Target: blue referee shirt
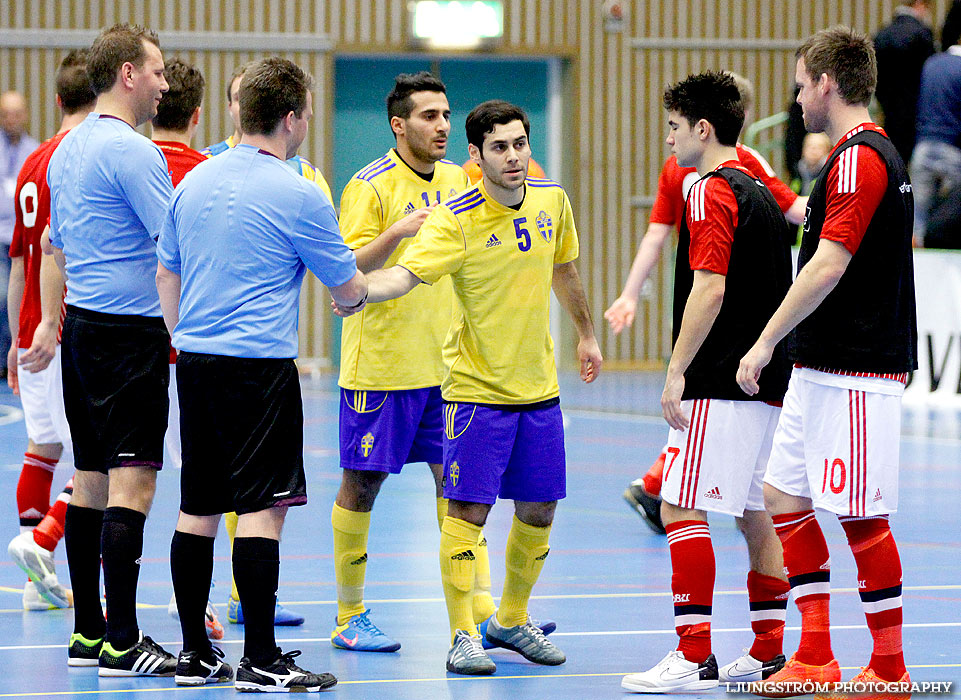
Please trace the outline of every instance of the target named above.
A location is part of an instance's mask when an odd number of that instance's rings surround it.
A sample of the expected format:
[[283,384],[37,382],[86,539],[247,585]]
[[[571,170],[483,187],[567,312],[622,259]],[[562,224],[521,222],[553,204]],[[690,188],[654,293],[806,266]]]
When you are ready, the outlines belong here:
[[158,243],[158,258],[167,269],[182,276],[179,318],[172,341],[177,350],[249,358],[294,358],[297,354],[300,286],[307,267],[328,287],[347,283],[357,271],[355,255],[343,242],[332,205],[317,186],[296,173],[281,160],[252,146],[241,144],[227,152],[197,165],[182,181],[171,200]]
[[155,279],[157,258],[156,243],[172,191],[172,187],[164,156],[157,146],[120,119],[92,113],[79,125],[69,132],[51,158],[47,173],[51,202],[50,242],[64,252],[68,280],[66,302],[77,307],[105,313],[159,317],[161,313]]

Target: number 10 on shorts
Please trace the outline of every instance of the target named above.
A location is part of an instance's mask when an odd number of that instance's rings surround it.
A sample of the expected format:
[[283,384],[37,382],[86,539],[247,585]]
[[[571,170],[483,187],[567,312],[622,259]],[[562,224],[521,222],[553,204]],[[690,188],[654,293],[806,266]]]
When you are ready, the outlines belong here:
[[843,492],[847,481],[846,467],[844,462],[841,458],[836,458],[832,461],[826,458],[824,460],[824,470],[822,484],[822,494],[826,493],[829,486],[832,493],[839,494]]

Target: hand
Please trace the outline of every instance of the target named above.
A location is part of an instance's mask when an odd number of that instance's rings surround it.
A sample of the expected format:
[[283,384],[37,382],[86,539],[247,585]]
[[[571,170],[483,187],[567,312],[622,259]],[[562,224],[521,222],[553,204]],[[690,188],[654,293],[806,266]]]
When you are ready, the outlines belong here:
[[675,374],[669,371],[661,399],[662,411],[666,421],[670,427],[684,432],[689,426],[689,419],[683,412],[681,408],[681,399],[685,386],[685,379],[683,374]]
[[43,320],[36,328],[31,346],[22,356],[19,363],[24,369],[33,373],[41,371],[47,368],[55,355],[57,344],[57,334],[59,323],[59,318],[57,323],[50,323]]
[[773,348],[759,339],[755,344],[741,360],[736,377],[737,383],[746,394],[752,396],[758,393],[759,389],[758,381],[763,368],[770,362],[773,352]]
[[18,355],[16,338],[14,338],[7,356],[7,382],[14,395],[19,395],[18,368],[17,364],[18,360]]
[[334,314],[342,318],[345,318],[355,314],[363,310],[367,304],[366,297],[361,305],[355,306],[349,306],[347,307],[339,305],[336,301],[332,300],[331,303],[331,307]]
[[580,366],[580,377],[586,383],[591,383],[598,377],[603,363],[603,358],[596,340],[593,336],[579,340],[577,348],[577,354]]
[[617,298],[608,309],[604,313],[604,318],[608,321],[611,328],[615,335],[619,334],[623,330],[632,326],[635,317],[637,302],[622,296]]
[[428,215],[432,212],[436,205],[431,206],[415,210],[415,211],[399,220],[394,224],[403,238],[411,237],[415,236],[419,229],[426,219]]

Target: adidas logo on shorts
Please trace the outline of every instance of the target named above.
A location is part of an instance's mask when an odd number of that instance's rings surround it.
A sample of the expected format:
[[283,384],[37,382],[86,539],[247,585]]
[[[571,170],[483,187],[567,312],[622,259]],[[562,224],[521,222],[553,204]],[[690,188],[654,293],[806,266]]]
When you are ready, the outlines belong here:
[[881,501],[883,498],[880,489],[877,489],[876,493],[873,500],[875,502]]
[[717,500],[723,500],[723,497],[718,487],[715,487],[710,490],[704,494],[705,497]]
[[452,561],[475,561],[475,556],[471,550],[466,550],[466,551],[453,555],[451,558]]

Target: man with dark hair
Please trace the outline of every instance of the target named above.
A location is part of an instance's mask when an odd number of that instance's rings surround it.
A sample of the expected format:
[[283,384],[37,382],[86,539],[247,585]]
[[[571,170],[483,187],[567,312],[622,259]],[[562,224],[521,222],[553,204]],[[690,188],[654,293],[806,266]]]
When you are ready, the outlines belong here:
[[[234,129],[233,133],[223,141],[205,148],[200,152],[207,157],[215,156],[227,151],[241,141],[240,107],[240,85],[246,71],[255,62],[248,62],[236,68],[227,84],[226,93],[228,109]],[[322,173],[309,160],[295,153],[287,162],[292,169],[308,180],[316,183],[333,204],[331,190]],[[231,578],[231,592],[227,601],[227,620],[233,624],[244,624],[244,616],[235,581]],[[283,606],[278,602],[275,609],[274,624],[280,626],[301,626],[305,620],[304,616]],[[237,521],[237,513],[226,513],[224,519],[225,527],[232,544],[236,533]]]
[[441,389],[445,403],[444,494],[450,501],[441,529],[440,564],[453,641],[446,663],[449,672],[474,675],[494,673],[496,667],[483,648],[473,609],[478,545],[486,518],[498,496],[515,500],[515,516],[506,547],[507,572],[499,608],[487,621],[485,638],[493,645],[516,651],[537,664],[560,665],[567,659],[527,614],[528,599],[549,552],[548,540],[557,500],[566,496],[563,427],[549,321],[551,287],[572,318],[579,337],[577,352],[582,380],[590,383],[598,376],[602,362],[584,292],[574,263],[579,247],[568,196],[557,182],[526,178],[529,156],[529,121],[521,108],[502,101],[488,101],[473,109],[466,122],[470,156],[482,166],[484,179],[461,195],[436,205],[395,266],[370,272],[370,301],[386,302],[450,275],[457,303],[443,350],[447,371]]
[[858,590],[875,647],[869,661],[853,681],[872,684],[878,697],[899,691],[895,683],[909,681],[902,650],[901,561],[888,524],[888,514],[897,511],[900,404],[908,373],[917,368],[917,336],[912,254],[912,193],[904,162],[884,132],[870,120],[868,110],[876,75],[874,49],[867,38],[842,26],[810,36],[797,51],[796,79],[806,128],[812,132],[825,131],[835,145],[810,195],[795,281],[749,352],[741,359],[736,381],[749,396],[766,390],[761,374],[781,340],[792,331],[793,368],[765,477],[765,502],[783,546],[784,566],[803,622],[799,648],[782,670],[754,689],[769,697],[803,694],[803,682],[839,682],[842,673],[831,649],[829,612],[830,554],[814,512],[814,506],[838,515],[857,565]]
[[[421,287],[401,299],[369,307],[344,321],[341,350],[340,457],[342,480],[331,514],[338,595],[338,616],[330,641],[335,647],[357,651],[397,651],[401,644],[383,634],[369,618],[363,599],[370,515],[381,485],[389,473],[399,473],[406,463],[427,462],[434,478],[439,527],[448,509],[443,493],[443,405],[440,388],[445,372],[441,350],[449,328],[453,295],[449,279],[434,285]],[[468,187],[464,171],[444,158],[447,149],[450,111],[443,82],[427,72],[398,75],[386,102],[389,124],[397,145],[386,154],[358,171],[345,188],[341,202],[340,225],[346,243],[355,250],[360,269],[366,272],[394,265],[408,247],[424,220],[436,205]],[[474,553],[477,560],[473,609],[474,622],[483,626],[496,609],[491,594],[490,570],[486,541],[481,533]]]
[[[681,167],[695,166],[701,178],[694,183],[688,197],[680,233],[674,281],[674,345],[661,402],[665,418],[670,426],[661,510],[671,553],[675,628],[679,638],[678,647],[648,671],[624,677],[623,688],[644,693],[690,692],[714,688],[719,682],[759,681],[783,667],[782,643],[788,588],[782,569],[781,548],[763,504],[762,479],[790,369],[784,347],[778,347],[776,361],[765,371],[766,394],[745,397],[734,380],[738,360],[790,287],[791,269],[788,227],[774,195],[738,159],[736,142],[744,114],[735,80],[727,73],[703,72],[669,87],[663,96],[670,129],[667,141]],[[747,542],[750,564],[747,583],[755,642],[748,653],[719,670],[710,646],[715,559],[706,513],[733,514]]]
[[[166,89],[163,58],[154,33],[141,27],[117,25],[100,33],[89,52],[88,67],[97,98],[96,110],[66,135],[52,156],[47,173],[51,204],[49,244],[68,281],[62,351],[64,401],[76,456],[73,499],[66,512],[65,537],[76,611],[68,655],[69,665],[98,665],[101,676],[164,675],[174,672],[176,660],[139,630],[136,613],[136,594],[145,521],[153,499],[158,471],[162,466],[163,436],[166,429],[169,337],[161,319],[158,292],[150,281],[156,260],[156,241],[172,188],[162,151],[134,129],[153,117]],[[99,573],[102,558],[108,619],[100,608]]]
[[303,411],[296,365],[298,303],[302,279],[308,267],[328,286],[335,303],[360,311],[366,302],[367,284],[339,233],[333,207],[320,190],[295,174],[284,164],[304,140],[312,113],[311,76],[286,59],[268,58],[248,68],[240,88],[243,137],[237,147],[194,168],[181,183],[170,202],[159,243],[156,279],[165,319],[179,353],[177,361],[183,449],[180,516],[171,544],[171,570],[185,644],[175,671],[178,685],[194,685],[229,680],[233,674],[204,634],[203,614],[212,574],[214,540],[222,513],[233,511],[240,515],[231,559],[245,618],[244,655],[237,669],[237,690],[262,692],[315,691],[335,685],[335,677],[300,669],[293,661],[300,651],[283,652],[276,645],[273,626],[279,571],[279,538],[288,507],[307,503],[303,456]]
[[[207,158],[190,146],[199,121],[205,81],[200,70],[176,57],[165,62],[165,75],[169,88],[158,108],[157,114],[152,120],[152,139],[164,154],[173,186],[177,186],[188,172]],[[165,461],[180,470],[182,464],[180,438],[180,419],[175,370],[176,352],[171,345],[170,358],[170,369],[168,426],[165,435]],[[214,639],[221,639],[225,631],[209,601],[205,613],[205,622],[209,636]],[[176,596],[172,595],[167,611],[175,618],[179,619]]]
[[901,0],[890,23],[879,30],[873,39],[877,62],[877,83],[876,96],[884,114],[884,128],[906,164],[910,161],[915,144],[917,107],[922,68],[926,60],[935,53],[934,36],[930,25],[932,0]]
[[[50,157],[70,129],[82,122],[93,108],[95,100],[86,68],[87,50],[72,50],[62,61],[56,77],[56,101],[63,114],[59,132],[28,156],[20,172],[14,197],[16,218],[11,247],[12,271],[9,289],[11,327],[15,335],[8,354],[8,384],[21,398],[29,443],[17,488],[17,501],[21,532],[8,546],[8,552],[30,578],[24,587],[23,606],[27,610],[70,607],[72,595],[57,579],[52,553],[62,537],[66,510],[72,494],[71,482],[51,507],[49,501],[51,484],[55,468],[66,447],[69,459],[71,448],[69,427],[64,412],[58,336],[64,285],[62,276],[54,263],[45,276],[41,276],[41,236],[49,221],[50,195],[46,176]],[[55,305],[49,324],[42,324],[41,283],[51,290],[49,297]]]

